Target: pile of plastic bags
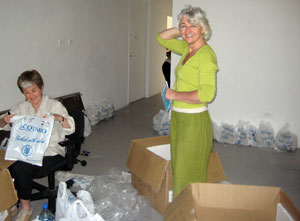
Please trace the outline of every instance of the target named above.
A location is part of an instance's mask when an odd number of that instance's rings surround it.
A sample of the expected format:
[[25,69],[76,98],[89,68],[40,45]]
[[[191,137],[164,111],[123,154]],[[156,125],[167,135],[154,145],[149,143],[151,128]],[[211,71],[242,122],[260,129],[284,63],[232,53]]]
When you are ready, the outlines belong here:
[[297,147],[297,137],[294,133],[289,130],[289,126],[290,125],[286,124],[277,132],[276,136],[272,126],[270,122],[261,121],[258,128],[248,122],[243,121],[239,121],[236,126],[222,122],[220,126],[218,126],[213,121],[214,135],[214,139],[221,143],[236,144],[240,145],[257,147],[273,149],[280,151],[280,150],[287,151],[294,151]]
[[95,103],[91,104],[86,107],[85,113],[91,125],[93,126],[100,122],[101,121],[106,119],[106,120],[114,116],[114,107],[112,103],[107,99],[103,99],[100,103]]
[[[57,215],[56,220],[64,220],[68,221],[74,220],[97,221],[101,220],[99,217],[106,221],[131,221],[150,220],[151,214],[151,206],[147,199],[143,196],[138,194],[135,188],[131,184],[131,174],[127,172],[123,172],[113,168],[101,176],[90,176],[78,175],[67,173],[65,177],[62,172],[57,179],[61,181],[60,186],[63,191],[59,191],[57,199]],[[85,188],[85,190],[79,190],[77,196],[71,195],[70,191],[61,187],[62,183],[73,176],[74,178],[74,188]],[[78,210],[75,214],[73,206]],[[72,214],[66,211],[69,210],[73,210]],[[78,200],[83,202],[78,204]],[[78,215],[80,219],[76,219]],[[81,207],[87,207],[85,209]]]

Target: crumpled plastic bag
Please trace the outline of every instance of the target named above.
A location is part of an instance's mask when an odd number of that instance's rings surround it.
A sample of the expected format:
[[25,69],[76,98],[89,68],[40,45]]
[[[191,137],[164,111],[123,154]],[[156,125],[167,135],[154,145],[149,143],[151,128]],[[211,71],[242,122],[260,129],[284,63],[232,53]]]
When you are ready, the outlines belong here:
[[96,213],[94,203],[91,194],[85,190],[79,190],[76,198],[67,187],[65,182],[60,181],[59,186],[58,193],[56,201],[56,210],[55,219],[62,221],[99,221],[105,221],[98,213]]
[[92,131],[91,124],[87,116],[84,114],[84,137],[88,137],[91,133]]
[[274,148],[274,130],[270,122],[261,121],[259,125],[257,139],[258,147],[269,148]]
[[241,145],[249,146],[247,145],[249,145],[247,135],[246,127],[245,127],[247,123],[247,122],[240,120],[239,119],[237,127],[235,128],[236,138],[236,144]]
[[277,133],[275,139],[275,145],[278,149],[290,152],[295,151],[297,147],[297,139],[298,141],[297,135],[296,135],[289,130],[289,125],[287,122]]
[[97,213],[92,213],[87,209],[85,204],[80,200],[76,200],[71,206],[70,208],[66,213],[65,217],[61,218],[60,221],[106,221]]
[[257,139],[257,128],[253,125],[248,122],[247,122],[245,126],[247,135],[248,143],[251,146],[257,147],[258,146]]
[[153,129],[159,133],[161,135],[169,135],[170,133],[170,125],[169,112],[168,112],[164,110],[160,110],[158,114],[156,114],[153,118]]
[[213,132],[213,139],[217,141],[221,140],[220,139],[220,133],[218,125],[213,121],[212,120]]
[[107,99],[103,99],[100,103],[95,103],[88,105],[85,111],[85,113],[87,116],[89,120],[91,125],[93,126],[100,122],[102,120],[111,118],[114,114],[114,107],[112,103]]
[[234,144],[235,144],[236,141],[235,128],[233,125],[222,122],[219,128],[220,132],[220,135],[219,142],[223,143]]

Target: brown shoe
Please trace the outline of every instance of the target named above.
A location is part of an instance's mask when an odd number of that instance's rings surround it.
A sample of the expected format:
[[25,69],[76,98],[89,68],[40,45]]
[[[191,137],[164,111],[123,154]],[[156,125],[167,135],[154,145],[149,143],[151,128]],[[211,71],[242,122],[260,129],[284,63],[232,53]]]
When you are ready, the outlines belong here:
[[15,221],[30,221],[30,217],[31,219],[33,208],[32,210],[32,207],[30,211],[24,210],[21,209],[16,217]]

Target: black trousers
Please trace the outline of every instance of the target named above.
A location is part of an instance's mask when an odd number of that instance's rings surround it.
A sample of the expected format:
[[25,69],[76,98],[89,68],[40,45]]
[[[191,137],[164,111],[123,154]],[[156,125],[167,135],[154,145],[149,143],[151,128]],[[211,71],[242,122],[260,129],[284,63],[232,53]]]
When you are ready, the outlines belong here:
[[22,161],[17,161],[9,167],[9,168],[11,175],[14,179],[14,181],[15,187],[17,191],[19,199],[28,200],[30,200],[30,198],[32,190],[32,180],[39,177],[44,173],[64,159],[63,157],[59,155],[54,155],[56,156],[44,156],[43,161],[42,167],[35,165],[30,164]]
[[170,73],[171,75],[170,68],[170,63],[166,61],[165,61],[162,66],[162,71],[166,81],[168,82],[168,85],[171,89],[170,80]]

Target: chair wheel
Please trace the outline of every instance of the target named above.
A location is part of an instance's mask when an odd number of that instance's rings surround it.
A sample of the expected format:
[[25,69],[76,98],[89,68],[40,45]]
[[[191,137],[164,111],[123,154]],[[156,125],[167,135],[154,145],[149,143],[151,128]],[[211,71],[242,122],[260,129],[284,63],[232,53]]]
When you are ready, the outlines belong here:
[[82,166],[86,166],[87,162],[84,160],[80,162]]

